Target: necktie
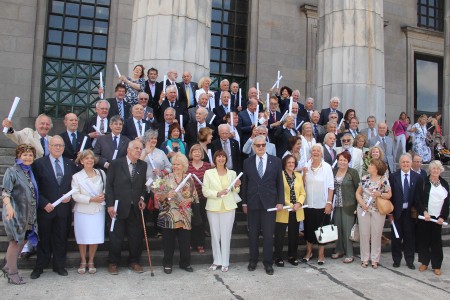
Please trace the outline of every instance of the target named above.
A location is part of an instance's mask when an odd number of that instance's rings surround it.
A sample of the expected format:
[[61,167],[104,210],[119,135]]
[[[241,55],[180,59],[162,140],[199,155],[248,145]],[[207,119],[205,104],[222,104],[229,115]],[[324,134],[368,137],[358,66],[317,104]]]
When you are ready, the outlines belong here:
[[185,87],[187,99],[187,107],[191,106],[190,105],[190,99],[191,101],[190,94],[191,90],[190,92],[190,87],[191,86],[187,85]]
[[385,139],[386,138],[382,137],[382,144],[384,149],[384,153],[386,153],[386,146]]
[[227,156],[227,163],[226,165],[228,169],[231,169],[232,167],[232,162],[229,150],[227,144],[228,146],[228,140],[225,140],[223,143],[223,149],[225,152]]
[[374,133],[374,128],[370,128],[370,135],[369,139],[373,138],[375,136]]
[[314,131],[315,139],[317,140],[319,134],[318,131],[317,124],[314,124]]
[[170,103],[170,107],[174,108],[173,107],[173,102],[168,102]]
[[139,131],[137,135],[137,136],[141,136],[142,131],[142,127],[140,119],[138,122],[137,121]]
[[77,142],[75,133],[71,133],[72,141],[72,146],[75,153],[77,149]]
[[118,108],[119,114],[123,119],[124,115],[123,117],[122,107],[122,103],[121,101],[117,101]]
[[200,129],[201,129],[205,126],[202,124],[198,124],[198,131],[200,131]]
[[261,156],[260,159],[258,166],[258,170],[257,170],[260,177],[261,179],[263,176],[263,160]]
[[45,138],[41,137],[40,140],[40,141],[44,154],[45,157],[47,154],[45,143]]
[[117,138],[117,136],[114,136],[113,141],[115,151],[116,150],[118,149]]
[[276,121],[276,113],[274,112],[272,112],[272,116],[275,123]]
[[251,120],[252,125],[254,122],[254,116],[251,112],[249,115]]
[[409,188],[408,178],[408,174],[405,174],[404,182],[403,187],[403,208],[407,208],[408,207],[409,191],[410,186]]
[[333,149],[330,148],[329,151],[330,155],[332,159],[333,162],[334,160],[334,154]]
[[136,172],[136,164],[134,163],[130,163],[131,165],[131,179],[133,180],[135,176]]
[[55,162],[56,177],[58,184],[59,185],[60,185],[63,177],[63,173],[58,159],[56,159]]
[[104,131],[104,119],[101,119],[100,126],[100,131],[103,135]]

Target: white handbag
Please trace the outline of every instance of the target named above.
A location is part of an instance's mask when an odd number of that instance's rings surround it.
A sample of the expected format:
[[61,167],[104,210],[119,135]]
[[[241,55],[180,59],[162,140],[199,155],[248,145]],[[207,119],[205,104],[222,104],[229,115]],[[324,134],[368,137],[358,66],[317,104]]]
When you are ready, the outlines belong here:
[[323,226],[318,228],[315,232],[316,237],[319,244],[323,244],[335,241],[338,239],[338,235],[337,226],[332,224],[330,225]]

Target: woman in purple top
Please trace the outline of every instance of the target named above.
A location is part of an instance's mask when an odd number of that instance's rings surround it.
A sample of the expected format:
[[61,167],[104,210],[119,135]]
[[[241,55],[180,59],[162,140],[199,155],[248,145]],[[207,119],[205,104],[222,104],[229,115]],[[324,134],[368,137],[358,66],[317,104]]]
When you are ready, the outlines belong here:
[[402,154],[406,153],[406,132],[408,125],[407,120],[407,116],[405,112],[401,112],[399,119],[394,122],[392,129],[394,136],[395,144],[395,148],[394,152],[396,155],[401,144],[401,146]]

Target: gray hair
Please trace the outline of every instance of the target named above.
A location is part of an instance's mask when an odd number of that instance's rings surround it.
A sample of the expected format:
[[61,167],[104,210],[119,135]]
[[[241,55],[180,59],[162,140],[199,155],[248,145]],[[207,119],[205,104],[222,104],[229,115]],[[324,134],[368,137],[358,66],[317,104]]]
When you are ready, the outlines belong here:
[[330,112],[328,116],[328,118],[332,115],[336,115],[337,118],[338,116],[337,112]]
[[228,79],[222,79],[224,80],[220,81],[220,85],[222,85],[222,83],[226,83],[230,84]]
[[315,114],[319,115],[320,118],[320,113],[316,110],[314,110],[311,115],[315,115]]
[[122,122],[123,125],[123,120],[120,115],[114,115],[116,116],[112,116],[109,121],[109,125],[113,125],[115,123],[119,121]]
[[138,98],[142,95],[146,96],[147,98],[148,99],[149,99],[149,95],[145,92],[141,92],[138,94]]
[[336,97],[333,97],[330,99],[330,103],[337,100],[338,103],[340,103],[340,99],[339,98],[335,96]]
[[150,129],[146,131],[143,138],[143,143],[145,144],[151,140],[153,138],[157,138],[158,136],[158,130]]
[[137,140],[133,140],[129,142],[127,149],[132,149],[135,144],[137,143],[141,145],[142,147],[142,143],[141,141],[136,139]]
[[168,85],[166,88],[166,92],[168,92],[174,90],[172,91],[177,91],[177,89],[176,85]]
[[220,124],[218,127],[219,132],[221,129],[226,129],[231,130],[231,129],[230,125],[226,124]]
[[432,168],[438,168],[442,173],[444,170],[444,168],[441,162],[442,161],[436,160],[434,160],[430,162],[428,168],[428,172],[429,174]]
[[313,149],[314,148],[318,148],[321,152],[322,158],[324,154],[324,150],[322,145],[323,144],[317,143],[313,145],[312,145],[310,149],[311,149],[311,153]]
[[227,91],[223,91],[221,94],[221,99],[227,94],[231,97],[230,93]]
[[106,100],[98,100],[96,103],[96,108],[99,108],[100,104],[105,104],[103,103],[107,104],[109,110],[110,108],[110,103]]
[[266,142],[266,138],[264,136],[260,135],[258,136],[256,136],[253,140],[253,144],[255,144],[257,142]]
[[164,113],[169,110],[172,110],[173,113],[176,114],[176,110],[172,107],[167,107],[164,111]]
[[336,137],[336,135],[334,133],[330,132],[326,134],[324,138],[324,141],[326,141],[332,136]]
[[310,97],[308,97],[305,101],[305,102],[310,101],[314,102],[314,98]]
[[375,116],[371,115],[367,117],[367,122],[369,119],[373,119],[376,123],[376,119]]
[[198,111],[201,115],[206,116],[208,115],[208,111],[207,109],[203,107],[199,107],[196,111],[197,113]]
[[412,161],[412,157],[410,153],[405,153],[401,155],[399,159],[399,163],[401,159],[405,157],[409,159],[411,161]]
[[255,129],[260,130],[264,130],[265,132],[269,132],[268,131],[267,127],[263,125],[260,125]]
[[44,117],[49,119],[50,124],[50,128],[53,128],[53,123],[51,117],[43,113],[37,116],[39,117],[36,118],[35,125],[36,128],[36,125],[40,119],[44,118]]

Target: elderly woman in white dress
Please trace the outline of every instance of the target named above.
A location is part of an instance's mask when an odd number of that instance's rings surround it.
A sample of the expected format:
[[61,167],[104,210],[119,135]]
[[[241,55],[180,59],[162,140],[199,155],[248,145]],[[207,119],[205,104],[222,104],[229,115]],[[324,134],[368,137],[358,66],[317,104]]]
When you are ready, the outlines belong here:
[[[77,190],[72,196],[75,202],[74,213],[74,228],[76,240],[78,245],[81,259],[80,266],[78,270],[78,274],[85,274],[87,265],[89,274],[96,274],[96,269],[94,264],[94,260],[98,245],[104,243],[105,220],[105,197],[104,193],[106,178],[105,173],[101,170],[93,168],[96,162],[94,154],[91,150],[84,150],[75,161],[83,166],[83,170],[73,175],[72,182],[72,189]],[[86,253],[89,244],[89,259],[86,265]]]
[[316,144],[316,140],[315,140],[313,132],[312,125],[310,122],[305,122],[302,126],[301,142],[302,148],[302,155],[304,155],[307,162],[311,157],[311,150],[312,146]]

